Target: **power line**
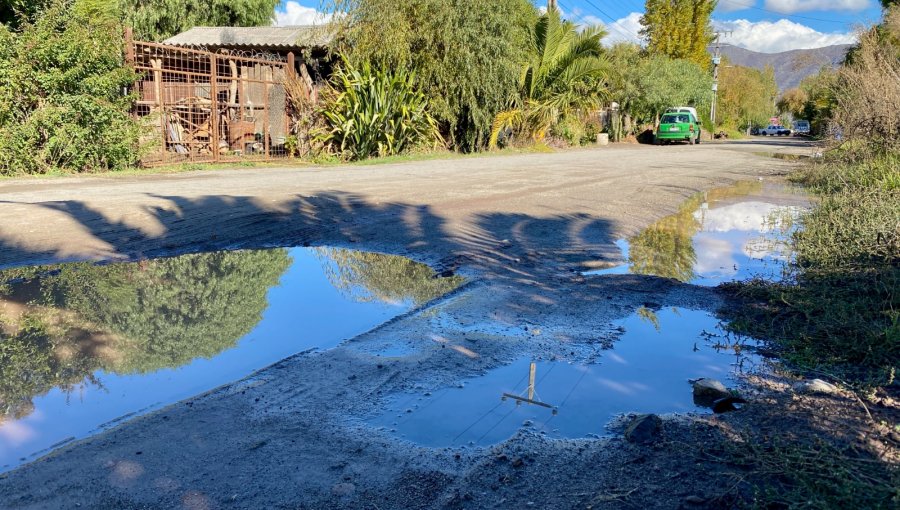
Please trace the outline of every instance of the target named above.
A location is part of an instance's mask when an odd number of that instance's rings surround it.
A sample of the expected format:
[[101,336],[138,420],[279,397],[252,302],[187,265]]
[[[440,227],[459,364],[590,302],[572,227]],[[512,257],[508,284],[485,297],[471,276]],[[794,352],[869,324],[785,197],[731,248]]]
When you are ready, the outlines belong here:
[[724,0],[725,2],[742,7],[774,14],[791,18],[803,19],[808,20],[831,23],[846,25],[847,23],[843,21],[834,20],[791,14],[779,11],[759,7],[734,0]]
[[608,14],[590,0],[584,0],[586,3],[595,9],[612,22],[614,26],[618,26],[624,33],[623,35],[628,39],[640,35],[637,33],[633,34],[627,29],[623,26],[613,17]]
[[[586,25],[590,25],[584,17],[584,15],[578,14],[575,9],[571,9],[563,5],[561,2],[557,1],[558,4],[566,11],[570,13],[577,18],[577,21],[581,21]],[[630,39],[633,37],[626,32],[621,31],[614,25],[606,25],[616,31],[618,34],[626,39]],[[612,23],[616,23],[614,19]]]

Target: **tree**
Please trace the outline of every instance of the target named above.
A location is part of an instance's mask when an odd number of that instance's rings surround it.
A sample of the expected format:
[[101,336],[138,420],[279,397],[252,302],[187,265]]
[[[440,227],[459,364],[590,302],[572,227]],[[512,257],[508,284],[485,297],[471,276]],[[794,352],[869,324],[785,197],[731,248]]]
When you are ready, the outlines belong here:
[[652,54],[664,55],[669,57],[690,60],[705,70],[711,66],[707,48],[713,39],[710,17],[717,4],[717,0],[646,0],[645,13],[641,18],[642,29],[640,34],[647,39],[647,49]]
[[836,70],[829,66],[824,66],[817,74],[806,77],[801,81],[799,88],[805,92],[808,99],[803,109],[801,117],[810,121],[812,132],[819,134],[824,134],[832,117],[832,112],[836,104],[836,90],[838,75]]
[[776,105],[779,113],[788,113],[797,118],[802,118],[809,97],[805,91],[797,87],[786,90]]
[[603,49],[600,41],[606,34],[605,30],[598,26],[589,27],[579,32],[573,22],[562,20],[558,11],[553,8],[539,18],[534,26],[530,40],[528,63],[521,70],[520,91],[514,108],[501,112],[495,119],[491,136],[491,146],[496,145],[498,136],[501,131],[512,128],[516,133],[526,133],[537,139],[542,138],[547,131],[562,119],[577,113],[587,111],[598,106],[601,93],[606,90],[600,86],[601,79],[608,74],[608,65],[602,57]]
[[195,26],[263,26],[270,25],[274,17],[274,9],[282,0],[121,0],[126,23],[134,28],[135,37],[144,40],[159,41],[172,36]]
[[438,122],[444,139],[456,150],[474,151],[487,145],[494,117],[514,100],[518,89],[517,77],[525,60],[528,31],[538,14],[529,0],[499,0],[492,2],[474,2],[465,0],[331,0],[326,10],[336,14],[336,30],[340,36],[340,48],[355,65],[367,61],[376,66],[388,68],[404,68],[416,71],[418,84],[428,99],[429,110]]
[[404,257],[368,252],[364,252],[335,248],[316,248],[317,257],[322,261],[325,272],[333,286],[352,298],[362,302],[374,301],[397,302],[410,301],[416,305],[422,305],[454,290],[465,282],[464,277],[455,276],[437,278],[430,267]]
[[642,59],[634,71],[640,95],[633,101],[631,111],[637,120],[644,122],[655,121],[656,117],[668,107],[681,105],[694,106],[700,111],[705,111],[710,102],[712,79],[695,63],[680,59],[674,59],[661,55],[655,55]]
[[43,9],[48,2],[45,0],[0,0],[0,23],[13,30],[17,29],[23,24],[27,22],[32,21],[36,13]]
[[205,253],[142,262],[101,265],[75,263],[41,267],[36,270],[8,270],[0,272],[0,299],[23,305],[26,311],[18,319],[0,314],[0,424],[7,417],[23,417],[33,410],[32,399],[55,388],[65,391],[84,383],[103,385],[93,374],[99,370],[122,374],[151,372],[165,368],[177,368],[199,357],[211,357],[231,347],[258,323],[265,308],[267,291],[276,284],[290,262],[286,249]]
[[[135,36],[139,39],[159,41],[196,26],[261,26],[270,25],[274,16],[274,9],[282,0],[114,0],[108,3],[107,9],[120,15],[127,25],[133,27]],[[53,4],[53,0],[0,0],[0,22],[14,29],[27,22],[31,21],[48,6]]]
[[181,366],[198,357],[209,358],[232,346],[258,323],[267,305],[266,297],[269,289],[276,284],[291,262],[285,249],[202,253],[145,262],[98,265],[84,263],[63,265],[57,275],[42,282],[42,288],[54,307],[75,311],[82,319],[105,329],[122,338],[119,360],[104,368],[119,373],[144,373]]
[[739,66],[727,66],[720,69],[717,114],[717,124],[733,129],[739,129],[745,127],[750,123],[757,125],[766,125],[774,112],[774,106],[773,102],[778,90],[774,74],[774,69],[769,65],[763,70]]

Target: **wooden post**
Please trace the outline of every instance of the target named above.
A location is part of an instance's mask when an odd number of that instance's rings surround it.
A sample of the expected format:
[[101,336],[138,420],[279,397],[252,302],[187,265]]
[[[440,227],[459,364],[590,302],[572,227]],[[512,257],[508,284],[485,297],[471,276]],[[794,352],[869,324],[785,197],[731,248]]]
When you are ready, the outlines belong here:
[[287,68],[289,74],[285,75],[292,78],[295,73],[295,56],[293,52],[288,52],[287,57]]
[[217,81],[217,57],[215,53],[210,53],[210,97],[210,149],[213,154],[213,160],[219,162],[219,119],[218,104]]
[[160,117],[160,122],[162,138],[162,148],[161,159],[164,164],[167,159],[167,142],[168,138],[167,127],[167,118],[164,105],[162,79],[163,79],[162,64],[162,58],[153,58],[150,62],[153,69],[154,93]]
[[135,63],[135,51],[133,35],[133,29],[130,27],[126,27],[124,36],[125,40],[125,61],[128,66],[133,67]]
[[531,362],[530,367],[529,373],[528,396],[528,400],[534,400],[535,384],[536,366],[536,362]]

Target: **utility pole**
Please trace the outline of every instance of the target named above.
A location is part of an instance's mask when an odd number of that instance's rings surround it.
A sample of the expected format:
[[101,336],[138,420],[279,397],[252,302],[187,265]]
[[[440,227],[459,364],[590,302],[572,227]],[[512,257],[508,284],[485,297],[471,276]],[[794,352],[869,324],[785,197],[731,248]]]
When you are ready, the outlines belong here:
[[717,32],[715,34],[715,53],[712,60],[713,66],[713,74],[712,97],[710,118],[714,130],[716,126],[717,92],[718,90],[718,76],[719,66],[721,62],[720,49],[720,39],[721,33]]
[[557,9],[557,4],[556,0],[548,0],[547,5],[547,11],[549,12]]

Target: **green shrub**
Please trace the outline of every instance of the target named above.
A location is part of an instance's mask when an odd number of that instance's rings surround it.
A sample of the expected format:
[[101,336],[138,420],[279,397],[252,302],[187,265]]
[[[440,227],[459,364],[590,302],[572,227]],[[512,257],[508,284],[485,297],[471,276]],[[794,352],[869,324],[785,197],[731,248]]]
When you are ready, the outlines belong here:
[[16,34],[0,25],[0,175],[30,174],[61,170],[80,172],[124,168],[136,162],[139,130],[129,114],[132,98],[122,93],[135,80],[134,72],[124,65],[122,29],[113,0],[56,0],[32,22],[25,22]]
[[377,69],[365,62],[357,68],[345,59],[343,65],[336,70],[333,79],[334,89],[327,93],[320,111],[328,126],[318,134],[319,140],[329,145],[345,159],[355,160],[375,156],[386,156],[398,154],[422,144],[437,144],[440,139],[435,121],[427,110],[427,98],[416,87],[415,75],[401,68],[397,70]]

